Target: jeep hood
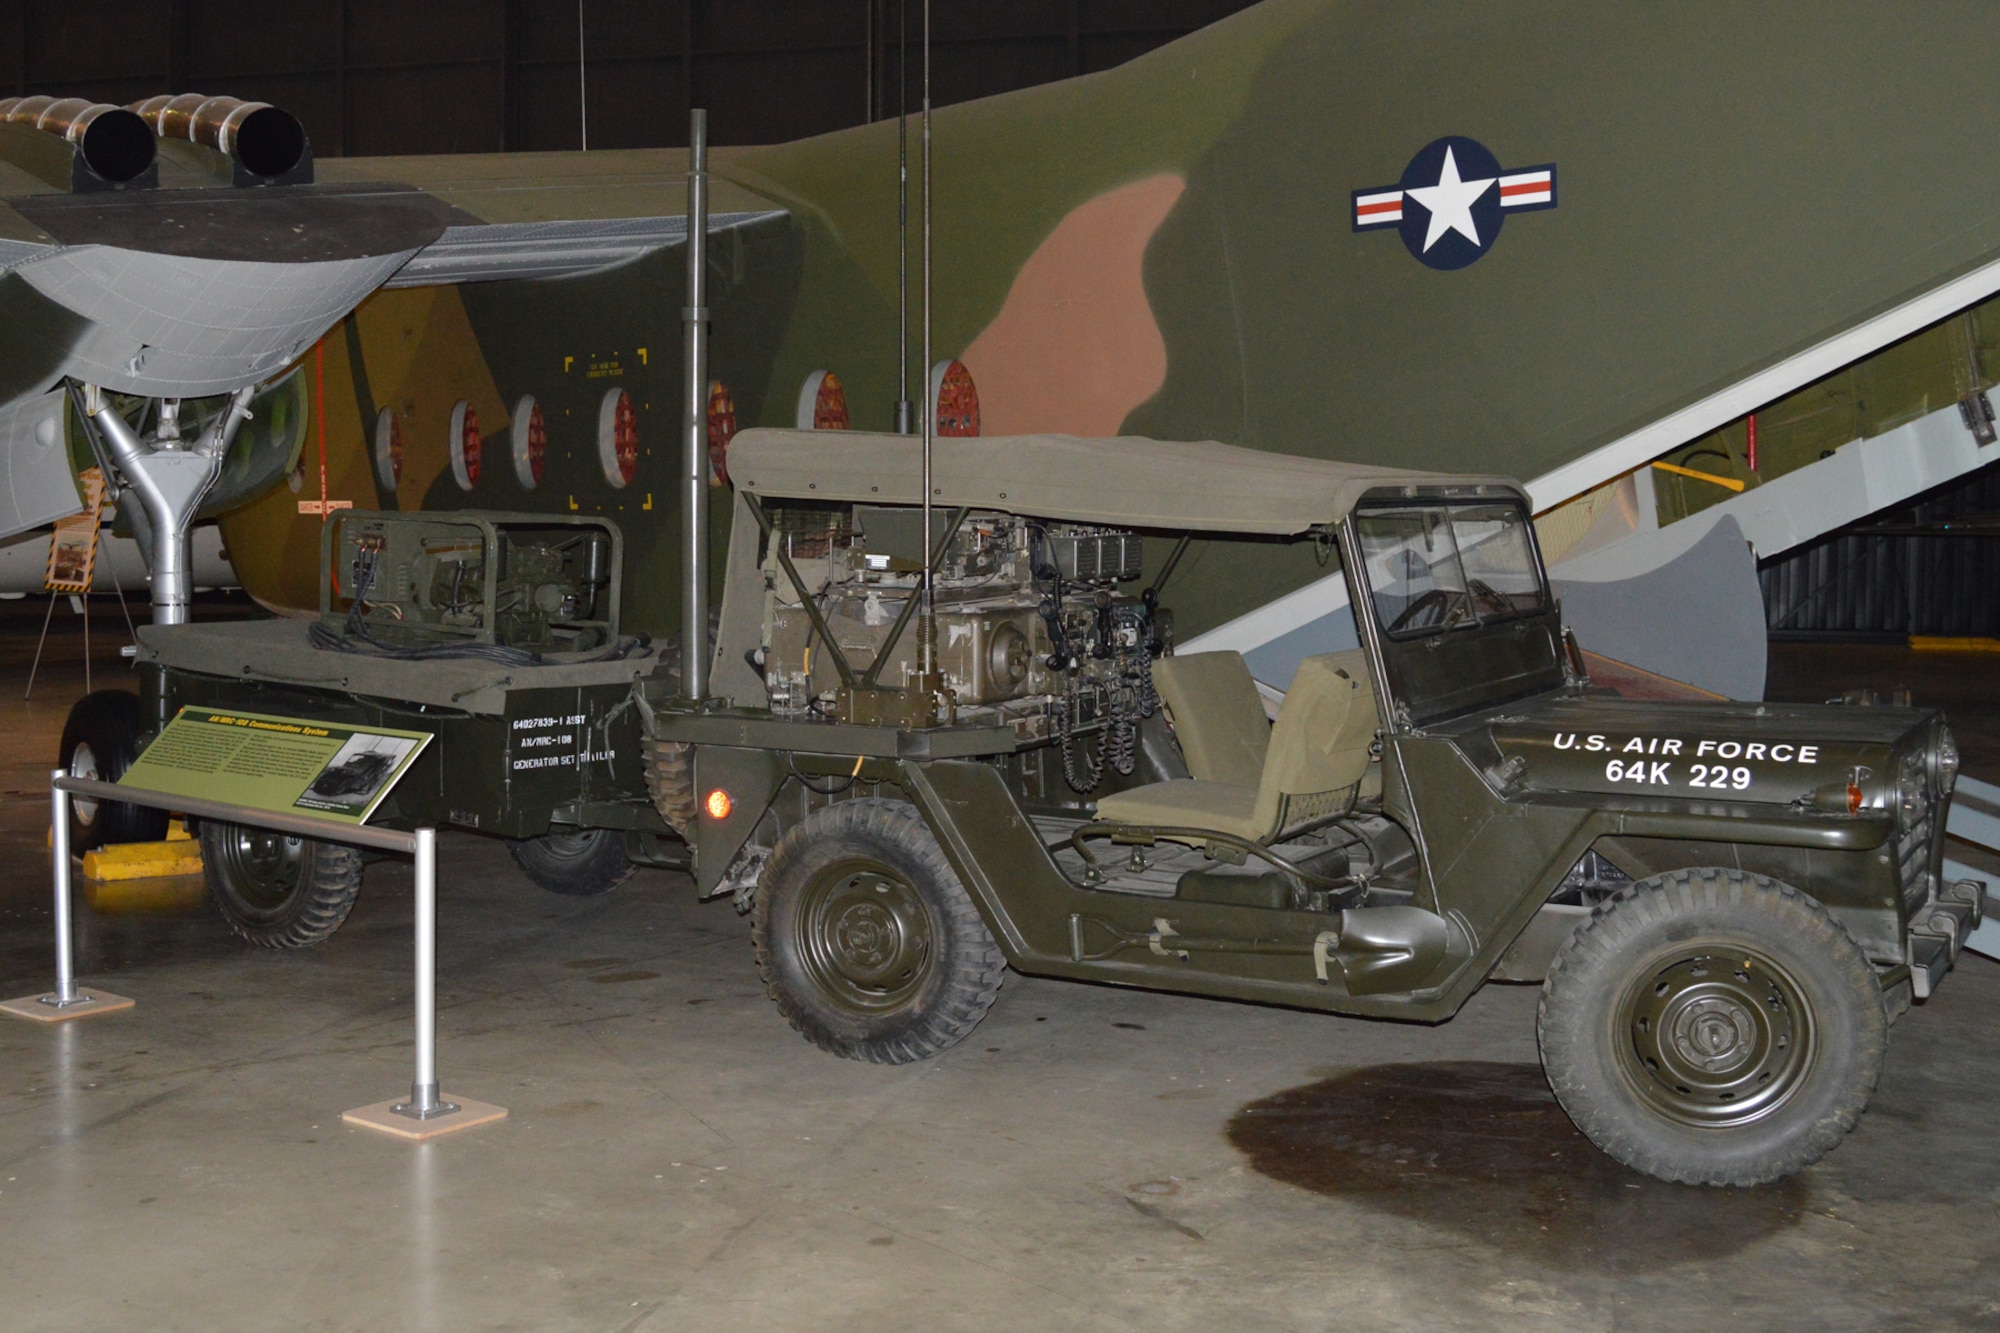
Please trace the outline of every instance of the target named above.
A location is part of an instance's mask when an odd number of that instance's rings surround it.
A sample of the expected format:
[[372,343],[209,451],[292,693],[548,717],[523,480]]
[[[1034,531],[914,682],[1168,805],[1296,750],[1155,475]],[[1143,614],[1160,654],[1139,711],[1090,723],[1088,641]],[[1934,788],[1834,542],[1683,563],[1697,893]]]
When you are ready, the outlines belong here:
[[1935,709],[1758,703],[1666,704],[1597,695],[1547,696],[1485,718],[1486,737],[1519,790],[1728,800],[1791,805],[1858,780],[1867,808],[1892,808],[1898,779],[1912,764],[1921,773],[1940,720]]

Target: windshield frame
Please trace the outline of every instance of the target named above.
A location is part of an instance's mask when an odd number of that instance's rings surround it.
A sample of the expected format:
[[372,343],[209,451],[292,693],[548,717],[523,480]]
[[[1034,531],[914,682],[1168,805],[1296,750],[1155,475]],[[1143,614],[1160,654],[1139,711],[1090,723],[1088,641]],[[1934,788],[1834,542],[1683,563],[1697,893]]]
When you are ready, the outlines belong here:
[[[1555,605],[1527,506],[1512,496],[1430,496],[1399,501],[1363,500],[1349,516],[1360,561],[1356,570],[1375,629],[1389,642],[1401,643],[1498,626],[1544,615]],[[1366,531],[1370,519],[1386,515],[1439,514],[1445,520],[1437,526],[1449,542],[1448,558],[1457,571],[1457,587],[1435,588],[1407,601],[1401,612],[1406,616],[1429,595],[1445,594],[1444,609],[1436,619],[1398,628],[1383,607],[1378,586],[1367,559],[1374,551]],[[1502,593],[1489,587],[1485,594],[1472,587],[1483,580],[1466,572],[1459,513],[1476,509],[1505,509],[1513,512],[1529,563],[1535,586],[1532,592]],[[1508,605],[1504,610],[1489,609],[1492,597],[1506,598]],[[1535,600],[1523,606],[1517,599],[1531,596]],[[1467,608],[1464,615],[1455,614],[1458,607]],[[1442,560],[1431,560],[1430,567],[1436,568]],[[1464,599],[1454,603],[1448,599],[1453,595]]]
[[[1378,489],[1361,497],[1339,524],[1340,548],[1356,627],[1376,678],[1378,703],[1386,727],[1398,735],[1567,687],[1571,680],[1563,659],[1560,604],[1553,598],[1533,522],[1529,496],[1518,488],[1409,487]],[[1385,512],[1498,503],[1515,508],[1529,549],[1542,599],[1540,610],[1451,626],[1448,631],[1431,624],[1412,634],[1388,635],[1370,582],[1358,519]]]

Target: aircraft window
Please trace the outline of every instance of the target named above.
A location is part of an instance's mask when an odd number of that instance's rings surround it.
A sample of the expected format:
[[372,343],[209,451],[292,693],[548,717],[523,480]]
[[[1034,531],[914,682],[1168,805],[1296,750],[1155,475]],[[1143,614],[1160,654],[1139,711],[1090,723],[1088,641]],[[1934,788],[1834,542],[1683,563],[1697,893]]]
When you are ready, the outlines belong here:
[[383,493],[394,493],[399,483],[403,465],[403,444],[399,418],[392,407],[384,407],[379,413],[376,421],[374,437],[374,460],[377,479]]
[[468,402],[460,401],[454,407],[450,420],[450,455],[453,477],[460,489],[470,491],[476,484],[480,474],[483,453],[477,410]]
[[1364,511],[1355,519],[1378,621],[1392,637],[1426,635],[1505,620],[1541,611],[1546,602],[1541,575],[1527,531],[1528,518],[1519,507],[1507,504],[1475,504]]
[[598,446],[600,462],[607,482],[614,487],[621,488],[629,484],[636,474],[639,451],[639,438],[637,418],[629,393],[621,389],[611,389],[601,401],[598,424]]
[[510,427],[510,442],[513,467],[517,480],[524,490],[532,490],[539,486],[544,475],[547,445],[545,418],[537,401],[532,395],[525,395],[515,404]]

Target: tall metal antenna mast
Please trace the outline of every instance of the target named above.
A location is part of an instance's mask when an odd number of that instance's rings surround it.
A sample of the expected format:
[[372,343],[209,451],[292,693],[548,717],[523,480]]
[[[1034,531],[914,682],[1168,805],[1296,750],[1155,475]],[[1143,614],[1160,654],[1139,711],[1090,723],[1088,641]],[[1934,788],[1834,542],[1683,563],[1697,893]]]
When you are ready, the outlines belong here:
[[932,455],[935,426],[934,403],[930,388],[932,351],[932,156],[931,58],[932,54],[931,0],[923,0],[922,147],[922,268],[923,286],[922,361],[925,401],[920,410],[922,471],[922,549],[925,560],[921,592],[922,601],[919,627],[920,671],[928,686],[936,686],[936,626],[934,617]]
[[579,86],[579,104],[581,135],[581,149],[586,152],[588,148],[587,117],[587,95],[584,28],[584,0],[578,0]]
[[899,18],[898,53],[898,199],[899,257],[898,262],[899,330],[898,396],[896,406],[895,429],[898,434],[911,434],[913,427],[909,382],[908,199],[907,108],[907,0],[898,0]]
[[682,696],[692,700],[704,699],[708,691],[708,499],[710,470],[707,443],[708,362],[707,251],[708,184],[706,111],[698,108],[690,111],[686,262],[686,305],[683,311],[684,353],[681,496],[683,582],[681,652]]

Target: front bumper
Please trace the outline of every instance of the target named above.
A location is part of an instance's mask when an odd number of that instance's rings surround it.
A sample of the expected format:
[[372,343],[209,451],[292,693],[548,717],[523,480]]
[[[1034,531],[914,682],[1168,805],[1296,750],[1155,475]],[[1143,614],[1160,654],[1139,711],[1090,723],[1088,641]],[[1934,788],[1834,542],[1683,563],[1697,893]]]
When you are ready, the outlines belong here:
[[1985,908],[1986,886],[1982,880],[1964,879],[1944,885],[1936,897],[1912,915],[1907,947],[1913,999],[1927,1000],[1953,964],[1966,938],[1981,924]]

